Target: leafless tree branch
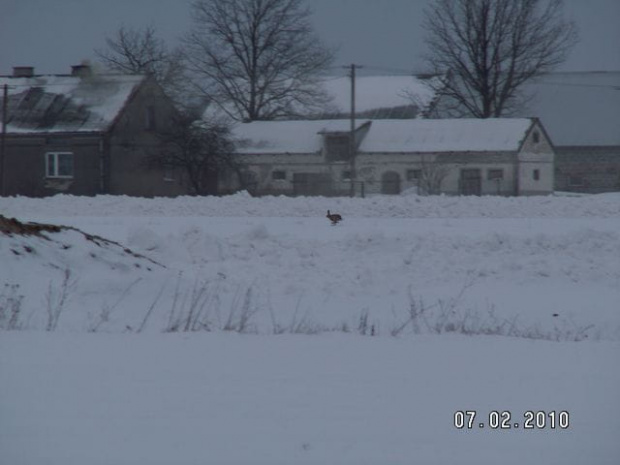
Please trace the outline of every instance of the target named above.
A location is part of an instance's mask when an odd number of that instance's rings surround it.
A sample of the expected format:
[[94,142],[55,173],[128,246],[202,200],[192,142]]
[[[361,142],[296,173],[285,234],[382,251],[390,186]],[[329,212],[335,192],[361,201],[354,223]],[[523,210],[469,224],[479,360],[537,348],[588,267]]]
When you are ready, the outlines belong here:
[[436,72],[450,73],[451,78],[442,89],[443,95],[453,102],[457,116],[470,116],[482,118],[502,116],[511,112],[520,99],[520,91],[524,83],[536,76],[549,72],[564,61],[578,40],[576,26],[563,18],[563,0],[438,0],[427,9],[423,25],[427,32],[426,42],[429,50],[427,61]]
[[186,56],[191,70],[199,77],[201,90],[215,104],[234,119],[248,121],[290,116],[304,107],[320,105],[325,98],[317,77],[329,66],[333,58],[332,52],[321,45],[310,24],[311,11],[303,5],[303,0],[194,0],[192,6],[193,28],[184,40]]
[[202,120],[197,120],[190,115],[183,114],[176,117],[170,129],[159,134],[160,142],[158,151],[149,155],[149,165],[154,166],[182,170],[186,175],[192,190],[195,195],[217,194],[217,176],[227,171],[232,173],[239,174],[239,168],[233,159],[234,147],[230,137],[230,131],[228,127],[218,122],[209,122]]
[[110,71],[126,74],[144,74],[153,76],[172,100],[182,107],[188,104],[190,90],[185,77],[186,71],[182,53],[180,49],[170,50],[162,39],[158,35],[154,27],[148,26],[141,29],[137,29],[121,26],[116,32],[114,36],[106,38],[106,47],[99,49],[95,49],[95,54]]

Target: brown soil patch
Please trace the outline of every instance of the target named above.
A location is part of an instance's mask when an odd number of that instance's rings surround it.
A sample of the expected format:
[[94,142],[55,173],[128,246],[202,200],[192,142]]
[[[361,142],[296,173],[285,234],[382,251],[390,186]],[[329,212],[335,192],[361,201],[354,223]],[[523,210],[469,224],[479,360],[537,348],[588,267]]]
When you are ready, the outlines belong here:
[[[48,240],[52,240],[43,233],[58,233],[64,230],[76,231],[84,236],[86,240],[91,242],[100,247],[107,245],[118,247],[123,252],[136,258],[143,259],[160,266],[162,265],[147,257],[131,250],[114,241],[86,233],[76,228],[69,226],[47,224],[30,222],[26,223],[20,221],[15,218],[10,218],[0,215],[0,234],[11,236],[15,235],[28,236],[36,236]],[[62,249],[68,249],[69,245],[63,245]]]
[[33,223],[25,223],[21,222],[15,218],[7,218],[0,214],[0,233],[11,235],[11,234],[24,235],[32,235],[41,236],[41,232],[52,232],[56,233],[61,231],[64,227],[56,225]]

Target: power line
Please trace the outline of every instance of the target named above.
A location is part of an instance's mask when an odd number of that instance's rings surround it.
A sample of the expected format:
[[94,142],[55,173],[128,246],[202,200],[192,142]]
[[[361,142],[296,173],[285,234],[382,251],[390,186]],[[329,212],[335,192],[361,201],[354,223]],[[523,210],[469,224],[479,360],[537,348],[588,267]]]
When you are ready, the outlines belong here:
[[533,84],[552,85],[556,86],[577,87],[603,88],[609,89],[620,90],[620,82],[618,85],[608,84],[610,85],[598,84],[576,83],[569,83],[546,81],[534,81]]
[[[400,74],[410,76],[417,74],[411,69],[396,68],[381,66],[374,66],[370,65],[365,67],[370,70],[381,71],[392,73]],[[426,74],[424,73],[419,73],[422,74]]]

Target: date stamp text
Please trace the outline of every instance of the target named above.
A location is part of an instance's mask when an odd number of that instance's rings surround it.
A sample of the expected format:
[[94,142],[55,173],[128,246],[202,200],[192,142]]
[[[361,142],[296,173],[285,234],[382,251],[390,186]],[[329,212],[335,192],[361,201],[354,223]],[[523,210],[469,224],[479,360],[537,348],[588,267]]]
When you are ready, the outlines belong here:
[[569,428],[570,424],[570,416],[568,411],[556,411],[528,410],[519,415],[513,415],[510,411],[506,410],[501,411],[495,410],[482,414],[475,410],[459,410],[454,413],[453,422],[455,428],[463,430],[483,429],[500,430],[541,430],[545,429],[556,430],[565,430]]

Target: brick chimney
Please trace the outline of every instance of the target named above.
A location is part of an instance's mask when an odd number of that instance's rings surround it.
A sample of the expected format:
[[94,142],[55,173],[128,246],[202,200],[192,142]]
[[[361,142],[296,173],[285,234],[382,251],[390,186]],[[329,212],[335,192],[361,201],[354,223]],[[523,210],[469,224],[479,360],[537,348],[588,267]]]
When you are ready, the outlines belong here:
[[92,74],[92,70],[90,66],[85,64],[81,64],[79,65],[75,65],[71,67],[71,75],[73,76],[77,76],[82,78],[91,76]]
[[13,77],[33,77],[34,75],[34,67],[28,66],[15,66],[17,67],[13,67]]

